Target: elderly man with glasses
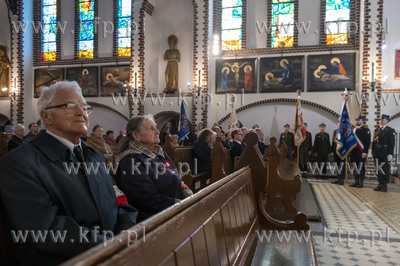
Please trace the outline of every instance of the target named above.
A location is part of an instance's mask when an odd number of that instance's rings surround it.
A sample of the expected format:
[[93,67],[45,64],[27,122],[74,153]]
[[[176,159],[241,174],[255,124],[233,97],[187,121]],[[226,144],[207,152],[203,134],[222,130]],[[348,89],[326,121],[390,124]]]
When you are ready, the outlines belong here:
[[[16,244],[16,255],[21,265],[56,265],[104,241],[104,235],[112,235],[129,228],[136,223],[137,211],[129,205],[124,195],[115,185],[111,176],[107,174],[104,167],[99,167],[97,172],[90,172],[82,165],[105,163],[102,155],[79,138],[87,132],[89,124],[88,116],[92,111],[92,107],[87,104],[77,83],[64,81],[55,84],[48,88],[44,88],[38,101],[38,111],[46,129],[41,131],[32,141],[25,145],[8,153],[0,162],[2,173],[0,177],[0,186],[1,200],[4,205],[9,225],[11,229],[11,235],[28,232],[26,241],[22,241]],[[54,241],[52,235],[64,236],[63,240]],[[34,237],[41,233],[46,238],[38,240]]]

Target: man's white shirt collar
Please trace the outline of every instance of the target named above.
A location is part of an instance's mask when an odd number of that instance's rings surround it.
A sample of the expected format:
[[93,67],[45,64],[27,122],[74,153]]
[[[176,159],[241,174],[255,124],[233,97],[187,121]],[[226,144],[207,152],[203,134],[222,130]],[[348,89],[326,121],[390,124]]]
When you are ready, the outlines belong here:
[[72,153],[74,153],[74,147],[79,145],[82,151],[81,139],[79,139],[79,143],[76,145],[68,140],[55,134],[49,130],[47,129],[46,128],[46,133],[52,136],[58,140],[63,144],[69,148]]

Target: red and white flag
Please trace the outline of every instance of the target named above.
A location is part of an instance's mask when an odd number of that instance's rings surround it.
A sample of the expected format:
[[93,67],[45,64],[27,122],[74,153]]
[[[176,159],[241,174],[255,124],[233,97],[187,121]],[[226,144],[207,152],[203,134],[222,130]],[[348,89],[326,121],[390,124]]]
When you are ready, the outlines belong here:
[[300,98],[299,99],[298,97],[296,107],[295,122],[294,131],[295,137],[295,141],[299,146],[306,138],[306,130],[304,126],[303,116]]

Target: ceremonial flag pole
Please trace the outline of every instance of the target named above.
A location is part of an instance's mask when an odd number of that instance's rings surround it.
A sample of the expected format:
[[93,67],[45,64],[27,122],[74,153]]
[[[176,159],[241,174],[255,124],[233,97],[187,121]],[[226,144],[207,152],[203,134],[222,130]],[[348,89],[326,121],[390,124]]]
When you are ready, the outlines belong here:
[[239,122],[234,108],[234,104],[232,104],[232,110],[230,115],[228,127],[229,133],[232,133],[232,131],[240,129],[239,128]]
[[189,125],[189,121],[185,111],[184,105],[184,101],[182,100],[180,113],[179,122],[179,133],[178,131],[179,137],[179,142],[183,141],[189,135],[190,131]]
[[301,99],[301,90],[298,90],[297,93],[298,94],[297,98],[296,111],[295,116],[294,131],[295,141],[297,144],[297,162],[300,168],[300,164],[299,151],[300,147],[306,138],[306,130],[304,126],[303,116],[302,111],[301,102],[300,97]]
[[336,152],[339,157],[343,160],[345,160],[345,181],[347,184],[348,177],[347,172],[347,168],[348,156],[352,149],[358,145],[362,149],[363,146],[361,142],[357,137],[353,130],[349,113],[347,107],[347,101],[349,97],[349,94],[346,87],[343,95],[344,97],[344,101],[340,118],[340,122],[337,134],[335,141],[337,144],[337,148]]

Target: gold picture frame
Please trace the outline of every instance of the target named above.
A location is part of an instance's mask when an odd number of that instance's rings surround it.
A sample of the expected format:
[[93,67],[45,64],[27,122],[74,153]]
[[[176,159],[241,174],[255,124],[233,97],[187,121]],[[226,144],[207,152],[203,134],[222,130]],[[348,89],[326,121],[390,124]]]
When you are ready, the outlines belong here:
[[396,49],[395,52],[395,57],[394,74],[394,79],[396,80],[400,80],[400,49]]

